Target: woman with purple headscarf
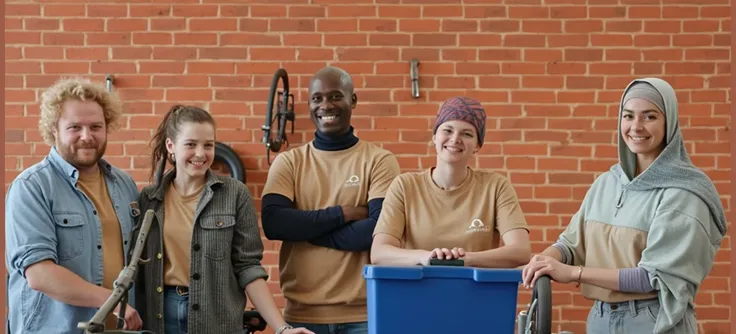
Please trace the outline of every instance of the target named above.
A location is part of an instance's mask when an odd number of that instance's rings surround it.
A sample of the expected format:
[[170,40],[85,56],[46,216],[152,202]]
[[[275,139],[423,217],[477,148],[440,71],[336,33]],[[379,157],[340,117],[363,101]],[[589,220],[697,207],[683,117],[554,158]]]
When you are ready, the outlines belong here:
[[678,124],[678,106],[674,90],[666,81],[655,78],[633,80],[625,90],[620,104],[618,138],[619,163],[598,177],[587,193],[581,206],[555,244],[533,258],[522,271],[525,286],[533,286],[538,276],[547,275],[559,283],[574,282],[581,286],[583,295],[595,303],[588,316],[586,333],[698,333],[693,301],[700,286],[712,267],[715,255],[726,232],[726,220],[719,196],[711,180],[690,161]]
[[[486,113],[478,101],[465,97],[455,97],[448,100],[441,106],[434,127],[433,143],[437,153],[436,165],[421,172],[404,173],[395,178],[388,190],[374,234],[371,256],[372,264],[427,265],[431,259],[461,259],[466,266],[511,268],[526,264],[531,256],[528,228],[515,192],[508,179],[494,172],[473,169],[467,165],[484,143]],[[502,239],[505,246],[499,246]]]

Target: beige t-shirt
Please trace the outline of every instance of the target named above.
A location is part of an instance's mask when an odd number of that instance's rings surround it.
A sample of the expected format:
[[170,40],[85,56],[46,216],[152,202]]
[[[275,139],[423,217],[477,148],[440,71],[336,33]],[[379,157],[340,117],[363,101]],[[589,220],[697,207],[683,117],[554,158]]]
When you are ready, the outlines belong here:
[[397,177],[391,185],[384,201],[382,211],[373,235],[384,233],[395,237],[400,240],[403,248],[431,250],[435,248],[448,248],[461,247],[470,252],[483,251],[499,247],[500,236],[513,229],[528,229],[514,189],[506,178],[496,173],[476,170],[468,168],[468,175],[460,186],[451,190],[443,190],[435,184],[431,177],[432,167],[422,172],[404,173]]
[[[113,290],[113,282],[117,279],[125,264],[124,259],[121,227],[116,213],[113,206],[101,168],[98,174],[88,175],[80,173],[77,185],[87,196],[93,204],[101,221],[102,237],[103,269],[103,282],[102,287]],[[112,313],[106,320],[106,328],[116,328],[116,318]]]
[[183,196],[177,191],[173,182],[169,185],[164,197],[164,213],[163,236],[164,260],[164,285],[170,285],[189,286],[191,255],[191,239],[193,230],[194,216],[203,186],[192,194],[187,196]]
[[[279,194],[291,199],[299,210],[316,210],[338,205],[366,206],[371,199],[384,197],[390,183],[399,172],[398,161],[390,152],[366,141],[359,141],[354,147],[340,151],[324,151],[315,149],[311,142],[300,147],[279,154],[271,166],[263,194]],[[312,245],[308,242],[283,242],[279,256],[281,289],[287,301],[284,314],[287,321],[319,323],[340,323],[366,321],[367,317],[365,281],[362,276],[362,269],[369,261],[369,252],[350,252]]]

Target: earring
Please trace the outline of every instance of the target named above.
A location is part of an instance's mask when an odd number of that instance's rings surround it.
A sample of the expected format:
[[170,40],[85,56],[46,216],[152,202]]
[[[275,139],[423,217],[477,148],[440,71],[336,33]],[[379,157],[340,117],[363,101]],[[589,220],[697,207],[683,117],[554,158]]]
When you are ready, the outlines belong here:
[[171,153],[170,155],[170,159],[173,161],[175,161],[175,158],[174,153]]

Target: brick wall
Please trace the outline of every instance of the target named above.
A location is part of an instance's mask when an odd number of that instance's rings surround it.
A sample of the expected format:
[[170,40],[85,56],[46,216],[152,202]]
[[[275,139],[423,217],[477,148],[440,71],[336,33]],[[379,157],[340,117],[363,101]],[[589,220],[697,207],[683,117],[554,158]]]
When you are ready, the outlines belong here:
[[[729,209],[730,135],[730,17],[728,0],[672,1],[665,7],[655,0],[544,0],[493,0],[389,0],[277,0],[237,4],[214,0],[166,2],[113,4],[13,2],[6,4],[5,178],[7,182],[48,153],[37,130],[38,107],[36,101],[42,89],[61,76],[81,74],[102,81],[106,72],[115,75],[115,89],[125,102],[125,129],[112,135],[108,148],[108,159],[131,173],[144,186],[149,168],[146,141],[172,102],[190,103],[208,108],[219,120],[218,139],[233,146],[247,166],[248,187],[260,197],[268,166],[261,141],[268,85],[278,66],[287,69],[296,101],[296,133],[290,137],[292,147],[310,139],[313,128],[307,117],[306,88],[310,74],[328,64],[342,66],[353,74],[360,100],[353,120],[360,138],[376,142],[396,153],[405,172],[429,167],[435,160],[430,141],[430,123],[439,103],[449,96],[467,94],[483,101],[489,116],[487,141],[473,165],[510,175],[530,223],[536,252],[550,244],[566,225],[594,178],[615,162],[616,104],[625,85],[636,76],[662,76],[677,88],[684,137],[694,162],[711,176]],[[700,328],[710,333],[727,333],[730,319],[730,243],[727,239],[697,299]],[[554,285],[555,327],[582,333],[589,305],[572,286]],[[420,59],[420,99],[410,98],[409,59]],[[266,241],[265,263],[275,279],[278,243]],[[525,291],[521,302],[529,300]]]

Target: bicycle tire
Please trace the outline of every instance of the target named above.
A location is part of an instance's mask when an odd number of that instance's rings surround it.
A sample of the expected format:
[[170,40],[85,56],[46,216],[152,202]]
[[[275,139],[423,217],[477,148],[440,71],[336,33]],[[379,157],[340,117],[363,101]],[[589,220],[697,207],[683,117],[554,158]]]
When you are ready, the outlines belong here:
[[246,174],[244,166],[237,153],[229,146],[221,142],[215,142],[215,161],[219,161],[226,164],[230,172],[230,176],[244,184],[246,183]]
[[[274,111],[274,107],[278,105],[278,95],[279,83],[281,80],[283,88],[284,108],[288,102],[289,86],[288,75],[285,69],[279,68],[273,75],[269,91],[269,97],[267,102],[266,125],[269,129],[264,140],[264,144],[269,144],[269,149],[273,152],[277,152],[280,150],[283,143],[279,137],[282,134],[281,123],[286,123],[280,121],[279,109]],[[276,122],[276,130],[272,126],[277,118],[280,122]],[[271,139],[275,136],[276,140]]]
[[534,329],[536,334],[552,334],[552,297],[551,280],[549,276],[542,276],[537,279],[533,293],[533,299],[537,299],[536,309],[534,312]]

